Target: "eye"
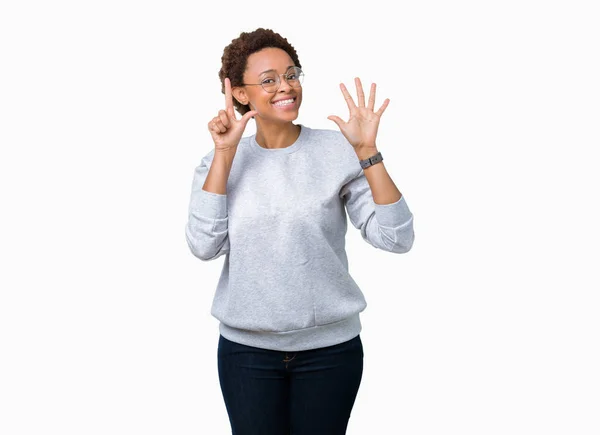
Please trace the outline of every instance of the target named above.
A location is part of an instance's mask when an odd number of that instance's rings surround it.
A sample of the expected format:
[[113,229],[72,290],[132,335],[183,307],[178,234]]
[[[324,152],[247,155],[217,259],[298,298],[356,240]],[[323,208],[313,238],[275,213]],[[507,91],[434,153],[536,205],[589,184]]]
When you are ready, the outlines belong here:
[[274,80],[270,78],[263,80],[262,83],[268,83],[266,82],[270,81],[274,82]]

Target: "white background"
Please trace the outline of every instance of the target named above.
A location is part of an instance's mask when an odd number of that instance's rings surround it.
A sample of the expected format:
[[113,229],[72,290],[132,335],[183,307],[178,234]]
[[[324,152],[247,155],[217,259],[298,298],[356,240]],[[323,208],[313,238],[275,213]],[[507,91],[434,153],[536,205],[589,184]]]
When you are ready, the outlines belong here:
[[[374,249],[349,222],[347,245],[351,273],[365,294],[369,307],[361,314],[365,369],[347,434],[460,435],[600,434],[598,227],[598,169],[600,80],[598,15],[589,1],[407,2],[394,5],[378,1],[360,2],[147,2],[122,0],[97,2],[3,2],[0,11],[0,183],[1,189],[0,434],[226,434],[231,432],[217,376],[218,322],[209,312],[224,257],[203,263],[190,253],[184,235],[193,170],[213,146],[206,124],[225,105],[218,77],[223,48],[242,32],[266,26],[284,35],[297,50],[305,73],[303,102],[297,122],[315,128],[338,128],[327,116],[335,114],[346,120],[349,114],[338,84],[343,81],[355,97],[354,77],[378,85],[376,108],[388,97],[391,101],[381,121],[377,143],[387,168],[415,216],[415,245],[402,256]],[[254,134],[254,121],[249,122],[245,135]]]

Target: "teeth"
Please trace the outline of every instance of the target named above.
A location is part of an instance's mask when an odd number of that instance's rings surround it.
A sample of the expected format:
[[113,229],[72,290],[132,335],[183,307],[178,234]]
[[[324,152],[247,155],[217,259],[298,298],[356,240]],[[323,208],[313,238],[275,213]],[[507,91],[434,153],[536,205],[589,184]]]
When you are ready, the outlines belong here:
[[293,103],[293,98],[285,100],[283,100],[272,104],[276,105],[285,105]]

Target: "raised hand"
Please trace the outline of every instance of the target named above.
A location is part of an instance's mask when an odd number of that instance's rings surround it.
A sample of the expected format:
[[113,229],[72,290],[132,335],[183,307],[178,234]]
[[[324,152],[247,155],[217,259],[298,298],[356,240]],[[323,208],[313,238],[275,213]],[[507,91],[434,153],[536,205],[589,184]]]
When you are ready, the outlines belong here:
[[358,107],[356,106],[352,97],[349,93],[344,84],[339,84],[350,111],[350,118],[346,123],[340,118],[333,115],[328,117],[327,119],[334,121],[348,141],[355,149],[363,147],[376,147],[376,136],[381,115],[383,114],[390,100],[386,99],[378,111],[374,113],[374,109],[376,90],[376,84],[372,82],[368,105],[365,107],[365,97],[360,80],[357,76],[355,81],[358,97]]
[[208,128],[215,145],[215,152],[230,152],[235,153],[249,119],[258,113],[257,111],[250,111],[244,114],[240,120],[237,119],[234,110],[231,88],[231,84],[229,78],[225,78],[224,82],[225,86],[225,98],[226,110],[220,110],[217,116],[212,119],[208,124]]

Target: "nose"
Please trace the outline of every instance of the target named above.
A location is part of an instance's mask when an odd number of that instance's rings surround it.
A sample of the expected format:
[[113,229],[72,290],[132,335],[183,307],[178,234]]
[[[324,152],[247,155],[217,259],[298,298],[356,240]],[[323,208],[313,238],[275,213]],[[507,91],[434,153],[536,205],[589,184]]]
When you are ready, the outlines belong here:
[[292,89],[292,87],[287,81],[284,74],[283,74],[279,77],[280,81],[278,92],[286,93],[287,92],[291,89]]

